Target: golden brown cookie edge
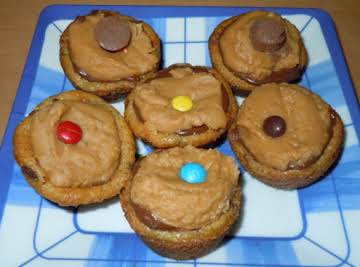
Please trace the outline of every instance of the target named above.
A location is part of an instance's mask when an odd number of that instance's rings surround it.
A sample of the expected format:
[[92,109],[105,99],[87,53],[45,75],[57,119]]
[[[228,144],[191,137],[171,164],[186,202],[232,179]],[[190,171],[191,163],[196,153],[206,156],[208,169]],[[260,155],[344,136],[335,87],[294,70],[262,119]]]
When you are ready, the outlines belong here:
[[[225,66],[220,49],[219,40],[224,30],[239,18],[247,13],[235,16],[234,16],[227,19],[218,24],[210,36],[208,43],[209,52],[210,58],[213,68],[217,70],[224,78],[230,85],[233,90],[235,94],[242,96],[247,96],[252,91],[261,85],[256,85],[248,82],[235,74]],[[300,37],[300,47],[301,47],[299,68],[301,73],[303,72],[308,62],[308,55],[302,39]],[[292,25],[289,21],[283,18],[286,23]]]
[[[80,91],[70,91],[54,96],[49,97],[35,108],[33,113],[24,119],[17,127],[14,136],[13,142],[15,159],[22,169],[24,176],[29,183],[39,194],[61,206],[76,206],[93,203],[101,202],[106,199],[112,198],[118,194],[123,186],[124,182],[131,177],[131,169],[135,159],[135,153],[136,149],[134,139],[131,131],[124,119],[115,109],[100,98],[94,95]],[[30,127],[31,119],[34,113],[41,108],[50,104],[56,99],[62,99],[64,98],[84,100],[94,103],[100,103],[105,105],[115,118],[119,131],[119,135],[121,142],[121,158],[118,169],[116,171],[113,178],[107,183],[96,186],[81,188],[60,188],[53,185],[47,181],[43,172],[33,153],[30,137]],[[33,175],[37,175],[35,180]],[[31,170],[29,174],[27,169]]]
[[[68,28],[65,29],[60,38],[60,63],[67,77],[76,89],[94,94],[102,98],[107,101],[113,101],[119,99],[123,95],[134,89],[137,83],[146,79],[159,69],[161,58],[161,45],[160,40],[156,32],[145,22],[136,20],[134,18],[120,14],[116,12],[100,10],[96,10],[86,16],[110,13],[114,13],[127,20],[135,22],[142,23],[144,27],[144,30],[150,38],[152,43],[155,48],[155,54],[158,59],[158,61],[154,69],[142,75],[132,76],[133,80],[129,80],[125,79],[114,82],[102,82],[88,81],[77,73],[71,60],[68,45]],[[74,23],[74,21],[70,23]]]
[[120,194],[120,202],[126,218],[133,229],[149,247],[159,254],[163,256],[181,260],[198,258],[199,257],[207,254],[216,248],[226,235],[230,233],[239,217],[242,203],[242,195],[239,183],[234,193],[229,210],[218,218],[217,220],[199,229],[191,231],[164,231],[151,229],[140,221],[137,217],[135,212],[130,202],[131,179],[126,183]]
[[[207,70],[219,80],[225,88],[229,101],[228,111],[226,113],[228,119],[226,127],[223,129],[215,130],[209,129],[205,132],[200,134],[184,136],[181,136],[175,133],[174,134],[160,133],[154,128],[146,127],[143,122],[139,120],[133,107],[134,97],[135,91],[129,94],[125,101],[125,118],[135,135],[140,138],[145,142],[156,148],[169,148],[179,146],[183,147],[187,145],[192,145],[196,147],[199,147],[213,143],[226,133],[235,119],[237,114],[238,107],[232,91],[229,85],[216,70],[207,68]],[[174,64],[165,69],[170,69],[186,67],[195,68],[204,66],[193,66],[189,64],[180,63],[178,64]],[[149,79],[156,76],[155,72]],[[146,83],[146,80],[143,80],[140,84]]]
[[[334,110],[332,110],[335,117],[335,122],[333,126],[333,131],[332,136],[322,154],[318,160],[303,169],[282,171],[269,167],[263,165],[256,160],[242,143],[238,141],[236,126],[236,121],[229,130],[228,135],[228,139],[232,149],[240,162],[251,175],[262,182],[275,188],[286,189],[290,190],[305,187],[313,183],[321,178],[337,160],[342,150],[344,137],[344,128],[343,123],[338,113]],[[324,103],[329,106],[326,102],[321,99],[318,95],[304,88],[297,86],[300,90],[308,92],[315,98],[320,100]],[[242,106],[238,109],[241,110]]]

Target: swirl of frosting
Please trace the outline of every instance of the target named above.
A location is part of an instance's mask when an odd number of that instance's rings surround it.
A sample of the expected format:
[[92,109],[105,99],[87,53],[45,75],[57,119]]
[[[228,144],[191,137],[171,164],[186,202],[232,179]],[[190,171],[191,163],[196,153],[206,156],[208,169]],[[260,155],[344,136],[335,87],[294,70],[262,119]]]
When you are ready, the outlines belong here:
[[[110,180],[119,163],[120,151],[120,142],[117,125],[114,116],[100,104],[94,104],[71,100],[59,100],[50,105],[40,109],[34,114],[31,123],[31,139],[35,157],[44,171],[46,179],[54,185],[60,187],[85,187],[103,184]],[[79,125],[83,133],[82,139],[76,144],[65,144],[57,139],[56,132],[57,125],[63,121],[71,121]]]
[[[277,14],[272,12],[260,11],[256,11],[247,13],[238,17],[235,21],[226,28],[220,38],[220,48],[225,65],[235,73],[246,76],[249,80],[258,81],[264,80],[274,72],[286,69],[291,69],[296,67],[300,64],[301,44],[301,38],[299,33],[295,26],[290,23]],[[285,26],[286,38],[286,42],[280,50],[273,53],[261,52],[254,48],[250,38],[250,30],[252,25],[259,19],[265,18],[272,18]]]
[[[221,82],[208,72],[195,72],[189,67],[182,67],[169,70],[169,76],[156,78],[137,87],[134,91],[134,103],[140,114],[145,124],[155,128],[160,132],[169,133],[173,133],[199,126],[205,125],[209,128],[215,130],[226,127],[227,118],[223,105],[223,95],[221,87]],[[192,99],[192,107],[189,111],[183,112],[174,109],[171,102],[173,98],[179,96],[186,96]]]
[[[133,179],[130,198],[133,203],[151,212],[152,216],[162,223],[172,227],[183,229],[196,229],[212,222],[222,214],[227,211],[236,186],[238,181],[239,171],[233,158],[225,156],[215,150],[211,150],[197,149],[189,146],[184,148],[175,148],[158,152],[152,153],[142,159]],[[196,184],[191,184],[184,181],[179,177],[179,171],[184,164],[190,162],[196,162],[202,165],[208,174],[205,182]]]
[[[101,48],[95,38],[94,30],[97,24],[102,18],[98,15],[89,15],[75,21],[68,27],[70,56],[75,67],[79,72],[79,74],[88,77],[95,81],[116,81],[127,78],[132,76],[144,74],[152,70],[157,63],[158,59],[155,54],[155,49],[152,45],[151,39],[146,33],[143,28],[143,24],[132,20],[127,20],[131,31],[131,39],[129,44],[125,49],[115,52],[110,52]],[[120,16],[117,14],[113,13],[112,16]]]
[[[273,84],[263,85],[252,92],[243,103],[240,108],[236,124],[241,142],[258,161],[267,166],[284,171],[288,169],[301,169],[316,160],[322,153],[328,142],[331,137],[332,131],[331,108],[317,96],[309,91],[298,86],[284,83],[280,84]],[[280,117],[286,122],[286,131],[278,137],[273,137],[267,133],[263,126],[265,121],[273,116]]]

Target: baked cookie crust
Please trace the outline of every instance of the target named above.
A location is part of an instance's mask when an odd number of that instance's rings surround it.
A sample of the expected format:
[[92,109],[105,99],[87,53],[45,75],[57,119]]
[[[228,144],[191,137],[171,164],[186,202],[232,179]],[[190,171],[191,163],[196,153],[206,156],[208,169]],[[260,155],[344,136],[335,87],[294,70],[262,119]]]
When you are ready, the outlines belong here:
[[[304,187],[309,185],[321,178],[334,163],[341,153],[343,147],[344,133],[344,128],[342,120],[335,110],[331,109],[332,123],[332,135],[321,156],[314,162],[301,169],[291,169],[284,171],[279,170],[264,165],[257,161],[256,159],[245,146],[241,140],[238,132],[236,122],[232,125],[228,133],[228,138],[232,148],[240,162],[250,174],[262,182],[276,188],[285,189],[295,189]],[[319,96],[311,92],[312,97],[317,101],[323,101]],[[298,86],[298,90],[309,92],[309,91]],[[242,110],[242,106],[240,106],[239,111]]]
[[[171,133],[173,134],[159,132],[156,128],[147,127],[138,117],[134,108],[134,94],[130,93],[126,99],[125,104],[125,117],[135,135],[143,139],[152,146],[159,148],[168,148],[178,146],[183,147],[187,145],[191,145],[197,147],[206,145],[215,141],[225,133],[233,122],[236,116],[238,107],[235,98],[229,85],[222,77],[219,73],[212,69],[206,69],[205,67],[193,66],[189,64],[173,64],[165,70],[169,70],[177,68],[200,68],[204,69],[214,76],[218,80],[220,81],[226,93],[228,100],[228,107],[226,112],[227,122],[226,127],[218,130],[209,129],[202,133],[190,135],[180,135],[176,133]],[[146,82],[156,77],[156,72],[152,76],[140,83],[141,84]]]
[[116,15],[124,19],[134,23],[142,23],[144,31],[149,37],[155,50],[154,52],[158,60],[157,64],[154,69],[147,73],[112,82],[102,82],[90,81],[83,77],[77,73],[71,60],[68,44],[68,28],[62,33],[60,40],[60,62],[65,73],[76,89],[82,90],[96,95],[108,101],[113,101],[118,99],[125,94],[129,92],[141,81],[151,76],[159,67],[161,59],[161,46],[159,37],[153,29],[149,25],[142,21],[139,21],[131,17],[119,14],[115,12],[102,10],[92,11],[91,15],[101,16],[108,15]]
[[150,228],[146,225],[138,218],[130,200],[131,184],[131,180],[128,180],[120,195],[121,206],[129,223],[134,230],[148,246],[160,255],[180,260],[192,259],[200,257],[207,254],[216,248],[220,244],[224,237],[232,231],[233,227],[239,216],[242,202],[242,197],[239,183],[230,202],[229,209],[213,222],[205,226],[195,230],[181,231],[171,231],[155,230]]
[[[131,169],[135,160],[135,153],[136,149],[133,135],[123,117],[119,114],[117,110],[100,98],[94,95],[80,91],[70,91],[54,96],[50,97],[36,107],[17,127],[13,139],[14,155],[27,181],[39,194],[61,206],[76,206],[93,203],[101,202],[106,199],[112,198],[118,194],[126,181],[131,177]],[[38,110],[50,105],[59,100],[77,100],[87,103],[91,103],[103,105],[115,118],[121,144],[121,153],[118,166],[113,176],[107,183],[94,186],[73,188],[59,187],[55,186],[48,181],[38,161],[34,156],[31,140],[31,134],[30,130],[31,120]]]
[[[228,82],[235,93],[244,96],[248,95],[251,91],[260,86],[247,81],[240,76],[233,72],[228,68],[224,62],[220,47],[220,38],[223,33],[226,29],[228,27],[238,19],[245,14],[242,15],[234,16],[221,22],[215,29],[211,35],[209,39],[208,44],[212,65],[224,78]],[[302,41],[300,41],[300,48],[301,48],[299,64],[293,71],[291,80],[295,80],[300,77],[308,62],[308,56],[304,45]],[[286,73],[290,71],[285,69],[282,71]],[[291,24],[285,19],[283,20],[288,24]],[[281,75],[281,71],[276,75]],[[282,82],[286,82],[285,80]]]

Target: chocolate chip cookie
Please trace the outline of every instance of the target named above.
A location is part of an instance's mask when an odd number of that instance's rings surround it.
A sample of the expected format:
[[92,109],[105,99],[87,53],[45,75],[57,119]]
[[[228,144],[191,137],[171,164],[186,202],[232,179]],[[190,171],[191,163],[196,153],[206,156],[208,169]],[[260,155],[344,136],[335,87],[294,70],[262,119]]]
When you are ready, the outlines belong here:
[[79,16],[69,25],[61,36],[60,43],[60,61],[66,75],[76,88],[85,91],[95,94],[107,100],[113,100],[118,99],[121,95],[130,91],[135,87],[138,82],[146,78],[158,69],[161,60],[160,41],[155,31],[146,23],[124,15],[111,11],[99,10],[91,13],[85,16]]
[[241,205],[241,190],[239,180],[239,171],[233,158],[225,156],[215,150],[206,150],[188,146],[184,148],[178,147],[165,150],[160,150],[153,152],[137,162],[133,171],[133,179],[127,182],[125,187],[120,196],[121,203],[127,219],[134,230],[154,251],[164,256],[177,259],[193,259],[207,254],[219,245],[223,238],[231,229],[238,218]]
[[177,146],[184,146],[190,144],[194,146],[202,146],[213,142],[223,135],[230,126],[236,116],[237,106],[235,99],[229,86],[216,71],[202,67],[194,67],[188,64],[176,64],[158,72],[151,77],[140,84],[130,93],[126,100],[125,107],[125,117],[133,131],[135,135],[141,138],[155,147],[162,148],[167,148]]
[[245,100],[240,107],[236,121],[229,131],[228,137],[232,147],[241,163],[250,173],[261,181],[274,187],[289,189],[293,189],[306,186],[320,178],[336,160],[342,149],[344,130],[343,124],[338,114],[316,94],[300,86],[283,83],[279,84],[271,83],[256,88]]
[[218,25],[210,37],[209,42],[209,48],[212,65],[229,83],[236,93],[247,94],[260,85],[273,82],[287,82],[294,81],[300,78],[308,61],[307,53],[299,32],[297,28],[287,20],[283,18],[277,13],[264,11],[254,11],[229,18]]
[[101,202],[118,194],[123,186],[125,181],[131,177],[131,169],[135,159],[135,145],[133,136],[123,117],[113,107],[97,96],[77,90],[63,93],[49,98],[37,106],[16,128],[13,141],[15,158],[29,184],[42,196],[62,206],[76,206],[85,204]]

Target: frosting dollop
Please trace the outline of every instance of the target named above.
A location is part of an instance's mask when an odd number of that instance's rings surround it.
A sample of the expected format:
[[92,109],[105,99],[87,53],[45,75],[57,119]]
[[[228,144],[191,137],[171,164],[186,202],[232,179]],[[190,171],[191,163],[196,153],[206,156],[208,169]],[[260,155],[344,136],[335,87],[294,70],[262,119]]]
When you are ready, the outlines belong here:
[[[190,67],[180,67],[169,70],[169,76],[156,78],[140,85],[133,91],[134,95],[134,103],[142,118],[145,124],[156,128],[159,132],[168,133],[173,133],[199,126],[205,125],[209,128],[215,130],[226,127],[227,119],[223,104],[223,95],[221,87],[221,82],[208,72],[196,72]],[[189,97],[192,101],[192,108],[184,112],[174,109],[172,103],[173,98],[178,96],[184,96]]]
[[[157,220],[167,225],[182,229],[194,229],[199,228],[214,221],[219,216],[228,210],[233,193],[238,181],[239,171],[233,158],[225,156],[215,150],[209,150],[197,149],[189,146],[184,148],[175,148],[149,154],[141,160],[140,165],[133,179],[130,196],[132,202],[142,207],[151,212],[152,216]],[[205,182],[196,184],[191,184],[184,181],[179,177],[179,171],[184,164],[190,162],[196,162],[202,165],[208,174]]]
[[[295,85],[285,84],[273,84],[275,83],[261,86],[253,91],[245,100],[239,110],[238,118],[236,124],[238,131],[240,140],[254,157],[261,163],[267,166],[284,171],[288,169],[300,169],[306,166],[315,160],[320,156],[327,144],[331,136],[331,108],[318,97],[306,90]],[[280,116],[286,123],[286,131],[282,135],[275,138],[264,131],[264,123],[268,118],[274,116]]]
[[[31,123],[31,140],[35,158],[37,159],[45,174],[46,179],[54,185],[60,187],[85,187],[103,184],[110,180],[113,174],[118,167],[120,154],[120,140],[118,130],[114,116],[100,104],[94,104],[71,100],[58,100],[47,106],[38,110],[33,116]],[[72,121],[81,127],[82,131],[82,138],[77,144],[66,144],[58,140],[56,133],[57,125],[63,121]]]
[[[237,74],[246,76],[249,80],[256,81],[266,80],[272,73],[286,69],[291,69],[296,67],[300,64],[301,46],[301,38],[299,33],[295,26],[290,23],[277,14],[272,12],[260,11],[255,11],[241,15],[231,24],[225,29],[220,38],[220,47],[224,63],[230,70]],[[275,21],[284,26],[286,34],[286,41],[282,48],[273,53],[259,51],[254,47],[250,37],[250,30],[252,25],[258,21],[270,18]]]
[[[131,32],[131,41],[125,49],[115,52],[109,52],[100,47],[95,37],[95,28],[101,19],[100,15],[93,14],[74,21],[68,28],[68,36],[69,34],[68,44],[70,52],[70,56],[76,70],[78,70],[79,74],[85,77],[89,77],[93,80],[98,81],[116,81],[133,76],[144,74],[154,69],[158,61],[155,51],[150,38],[143,29],[143,24],[139,22],[128,20],[128,24]],[[111,16],[119,16],[116,13]]]

